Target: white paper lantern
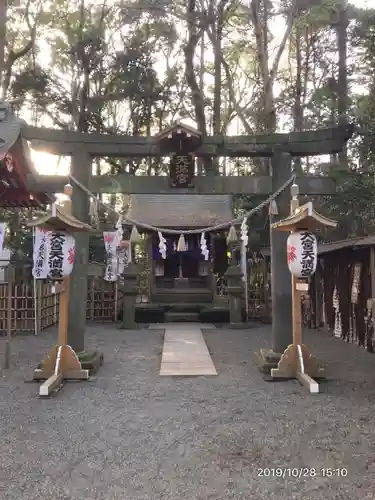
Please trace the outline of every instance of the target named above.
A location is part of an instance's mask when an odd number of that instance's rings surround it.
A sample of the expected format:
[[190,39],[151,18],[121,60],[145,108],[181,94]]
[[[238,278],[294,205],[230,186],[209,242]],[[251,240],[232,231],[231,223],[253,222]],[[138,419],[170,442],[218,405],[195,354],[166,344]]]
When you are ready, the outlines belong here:
[[32,273],[34,278],[39,279],[43,279],[50,278],[55,280],[59,280],[71,274],[74,265],[75,257],[75,240],[72,235],[62,232],[53,232],[40,228],[36,228],[34,236],[33,268]]
[[75,240],[73,236],[69,234],[60,232],[51,232],[49,242],[49,252],[48,257],[49,277],[56,279],[61,279],[70,275],[73,269],[75,258]]
[[306,231],[299,232],[295,232],[289,235],[287,242],[287,252],[288,266],[291,273],[298,278],[307,278],[315,273],[317,264],[317,241],[315,235]]

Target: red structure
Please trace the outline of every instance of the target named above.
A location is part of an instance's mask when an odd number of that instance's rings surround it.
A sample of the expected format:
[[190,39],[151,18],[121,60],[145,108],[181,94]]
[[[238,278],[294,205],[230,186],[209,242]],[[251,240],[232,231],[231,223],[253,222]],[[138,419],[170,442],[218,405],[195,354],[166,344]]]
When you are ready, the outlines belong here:
[[22,138],[21,133],[23,122],[12,114],[6,104],[0,104],[0,208],[37,208],[52,203],[55,199],[51,196],[41,192],[30,192],[26,183],[26,178],[28,174],[36,175],[37,173],[33,163],[31,159],[30,152],[27,142]]

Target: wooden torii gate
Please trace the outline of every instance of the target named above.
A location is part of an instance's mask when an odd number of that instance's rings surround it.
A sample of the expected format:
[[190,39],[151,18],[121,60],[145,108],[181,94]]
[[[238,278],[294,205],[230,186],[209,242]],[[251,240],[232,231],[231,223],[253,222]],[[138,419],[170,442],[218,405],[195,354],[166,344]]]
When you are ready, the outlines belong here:
[[[71,175],[93,193],[156,194],[223,194],[268,195],[276,191],[290,178],[292,170],[292,158],[337,153],[341,152],[352,135],[354,127],[349,124],[313,131],[295,132],[284,134],[224,137],[220,136],[202,136],[198,131],[182,124],[176,124],[155,137],[137,137],[122,135],[91,134],[25,126],[22,132],[23,137],[31,142],[31,148],[53,154],[71,156]],[[133,176],[128,174],[92,176],[92,158],[97,157],[165,157],[173,154],[176,162],[181,155],[193,162],[194,157],[208,158],[223,157],[269,157],[271,166],[269,176],[219,176],[208,170],[204,176],[191,177],[186,181],[171,185],[171,178],[167,176]],[[292,341],[292,312],[291,277],[287,266],[286,247],[287,234],[271,229],[271,279],[273,312],[272,317],[273,349],[274,353],[282,353]],[[76,262],[70,288],[68,344],[77,352],[83,351],[86,313],[87,278],[89,243],[87,233],[76,236]],[[335,184],[333,178],[304,176],[297,179],[301,195],[329,195],[335,193]],[[63,192],[63,188],[69,181],[69,177],[45,175],[28,179],[30,190],[37,188],[44,192]],[[83,222],[89,223],[89,200],[86,192],[74,188],[72,200],[72,214]],[[290,209],[290,190],[286,189],[277,197],[278,215],[273,221],[287,217]],[[184,150],[179,149],[184,136]],[[274,361],[276,367],[278,357]]]

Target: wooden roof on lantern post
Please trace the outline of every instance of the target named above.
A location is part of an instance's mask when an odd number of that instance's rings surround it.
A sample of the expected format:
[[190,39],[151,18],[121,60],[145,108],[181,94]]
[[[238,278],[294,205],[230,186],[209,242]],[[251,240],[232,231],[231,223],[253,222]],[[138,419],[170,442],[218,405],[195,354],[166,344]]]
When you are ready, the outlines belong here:
[[325,217],[314,210],[312,202],[309,202],[297,208],[294,214],[271,225],[272,228],[277,230],[289,232],[294,231],[313,231],[327,227],[336,228],[337,226],[337,222],[331,219]]
[[56,232],[66,232],[70,233],[79,232],[87,232],[93,229],[91,226],[80,221],[65,210],[53,204],[51,210],[46,214],[29,222],[27,227],[37,227]]

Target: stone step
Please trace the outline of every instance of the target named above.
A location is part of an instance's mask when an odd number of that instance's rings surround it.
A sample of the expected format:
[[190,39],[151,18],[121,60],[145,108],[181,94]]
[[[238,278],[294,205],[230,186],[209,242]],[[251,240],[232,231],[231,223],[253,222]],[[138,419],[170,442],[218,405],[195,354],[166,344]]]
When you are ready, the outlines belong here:
[[166,312],[179,313],[200,313],[202,306],[201,304],[196,304],[183,303],[179,304],[175,304],[165,305],[166,309]]
[[206,293],[202,292],[194,293],[177,293],[169,292],[167,293],[155,293],[153,296],[153,302],[156,303],[170,304],[193,303],[208,303],[212,302],[213,298],[212,293]]
[[199,322],[199,315],[198,313],[190,312],[167,312],[165,315],[165,322],[188,322],[190,323]]

